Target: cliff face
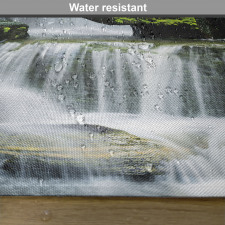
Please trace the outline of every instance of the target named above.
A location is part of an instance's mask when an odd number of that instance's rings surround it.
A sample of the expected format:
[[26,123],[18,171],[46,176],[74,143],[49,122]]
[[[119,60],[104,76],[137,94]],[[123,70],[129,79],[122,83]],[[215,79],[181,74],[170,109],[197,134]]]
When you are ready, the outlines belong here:
[[140,38],[147,38],[145,39],[154,38],[161,38],[190,39],[209,38],[220,39],[225,38],[225,30],[224,26],[225,22],[225,18],[221,17],[222,18],[196,18],[192,17],[170,18],[155,18],[145,17],[147,18],[141,17],[103,17],[101,18],[97,17],[86,17],[93,21],[110,25],[130,25],[133,30],[133,35]]
[[222,17],[218,18],[200,18],[196,19],[198,24],[200,28],[207,38],[222,39],[224,39],[225,37],[225,17]]
[[141,23],[137,24],[131,25],[133,31],[133,35],[137,37],[148,39],[150,38],[154,39],[155,38],[163,38],[161,39],[169,38],[173,38],[180,39],[178,38],[185,39],[198,39],[203,37],[203,35],[199,29],[194,29],[188,25],[184,24],[178,25],[171,25],[167,26],[162,24],[158,25],[152,24],[148,24]]
[[133,35],[137,37],[149,39],[147,38],[183,38],[188,39],[197,38],[201,38],[202,36],[201,32],[196,21],[194,17],[172,18],[130,18],[122,17],[120,18],[115,18],[115,22],[121,24],[126,24],[130,23],[131,26],[133,30]]
[[12,22],[4,21],[5,22],[0,22],[0,41],[3,40],[13,40],[18,39],[25,38],[29,36],[28,33],[28,25],[25,24]]
[[[133,31],[133,35],[138,37],[145,38],[168,38],[195,39],[206,38],[221,39],[225,38],[225,18],[194,18],[188,17],[190,18],[170,19],[156,19],[149,22],[146,20],[140,20],[135,23],[131,24]],[[120,22],[121,20],[116,19]]]

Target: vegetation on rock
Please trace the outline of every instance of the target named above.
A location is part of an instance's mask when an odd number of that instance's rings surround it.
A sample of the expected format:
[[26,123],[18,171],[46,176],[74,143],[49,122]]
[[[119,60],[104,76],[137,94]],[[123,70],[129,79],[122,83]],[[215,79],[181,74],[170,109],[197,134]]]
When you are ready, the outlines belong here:
[[7,21],[0,21],[0,40],[11,40],[24,38],[28,37],[28,25],[22,23]]
[[110,25],[129,25],[132,27],[134,36],[139,38],[152,39],[171,39],[169,38],[176,39],[200,39],[204,38],[223,39],[225,38],[225,28],[224,30],[225,17],[215,18],[210,17],[210,18],[181,17],[177,18],[174,17],[170,18],[162,17],[164,18],[139,17],[101,17],[103,18],[95,17],[86,17],[93,21]]
[[189,25],[193,27],[193,29],[199,29],[195,19],[194,17],[190,17],[176,18],[173,19],[169,18],[139,18],[119,17],[114,17],[114,21],[117,23],[122,24],[130,24],[128,25],[140,23],[150,24],[163,25],[168,26],[172,25],[176,26],[181,24],[185,24]]

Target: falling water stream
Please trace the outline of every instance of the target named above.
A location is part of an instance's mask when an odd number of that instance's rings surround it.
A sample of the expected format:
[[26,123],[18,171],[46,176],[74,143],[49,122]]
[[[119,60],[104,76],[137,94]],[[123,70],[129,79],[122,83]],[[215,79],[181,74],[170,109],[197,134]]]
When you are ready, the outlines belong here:
[[[166,45],[156,46],[150,43],[87,41],[80,43],[67,43],[46,41],[29,43],[24,45],[14,42],[5,43],[0,45],[0,132],[1,136],[0,185],[0,194],[44,195],[112,195],[163,196],[221,196],[225,194],[224,188],[225,184],[225,91],[225,53],[223,45],[215,45],[207,46],[186,44]],[[170,159],[163,161],[160,165],[166,173],[157,175],[153,181],[145,180],[141,182],[125,179],[123,175],[113,176],[101,172],[106,166],[100,158],[96,159],[95,170],[90,167],[82,152],[87,150],[90,143],[104,148],[104,141],[101,136],[86,125],[98,125],[102,129],[112,129],[121,130],[138,137],[162,144],[183,156],[178,158],[174,152],[170,153]],[[37,161],[33,161],[33,167],[26,168],[27,155],[23,155],[23,151],[27,146],[32,150],[31,156],[39,157],[50,164],[52,168],[42,167],[46,174],[42,177],[38,175],[39,168]],[[60,158],[60,151],[67,151],[67,157],[59,172],[52,159],[56,149],[60,149],[56,156]],[[12,175],[7,167],[14,159],[19,157],[20,161],[18,171]],[[64,166],[77,159],[86,166],[80,169]],[[51,173],[60,173],[60,176],[52,177]],[[84,142],[82,135],[89,137]],[[151,173],[151,164],[146,167]],[[73,148],[79,148],[79,152],[74,152]],[[48,151],[47,155],[42,155],[43,151]],[[113,159],[113,152],[109,153]],[[24,146],[19,149],[15,146]]]

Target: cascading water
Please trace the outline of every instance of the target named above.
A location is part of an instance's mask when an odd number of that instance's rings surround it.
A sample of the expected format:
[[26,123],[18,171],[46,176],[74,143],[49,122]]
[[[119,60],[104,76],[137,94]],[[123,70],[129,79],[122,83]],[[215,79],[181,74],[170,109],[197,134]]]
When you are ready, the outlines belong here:
[[[1,109],[0,113],[1,129],[1,153],[16,156],[20,154],[19,162],[16,166],[21,173],[14,175],[15,182],[9,185],[14,186],[19,178],[19,183],[23,188],[8,190],[9,184],[6,180],[8,169],[7,165],[14,165],[5,155],[1,161],[2,168],[0,178],[2,182],[0,194],[32,194],[125,195],[194,195],[224,195],[224,184],[225,134],[223,130],[225,123],[225,95],[224,91],[225,83],[225,55],[223,47],[219,46],[210,47],[182,45],[173,45],[155,47],[150,43],[112,42],[57,43],[48,42],[44,43],[36,42],[22,46],[18,43],[8,43],[0,45],[0,97]],[[104,172],[109,165],[100,157],[95,160],[95,169],[90,166],[85,154],[93,154],[94,149],[89,150],[90,141],[99,148],[104,148],[104,139],[90,127],[80,126],[76,127],[80,117],[84,124],[98,125],[96,129],[118,129],[148,140],[160,143],[177,152],[183,157],[178,157],[176,153],[170,152],[170,160],[163,161],[159,166],[166,172],[158,175],[154,182],[132,182],[121,176],[113,176],[109,173]],[[29,147],[33,155],[48,161],[48,167],[36,158],[32,161],[34,167],[27,169],[25,164],[27,155],[23,155],[23,150]],[[60,158],[66,148],[66,157],[79,163],[75,167],[67,161],[58,167],[54,164],[55,151]],[[74,182],[73,174],[82,177],[81,181]],[[145,164],[146,170],[151,172],[151,164]],[[15,153],[16,147],[22,144],[20,152]],[[36,185],[36,180],[31,177],[35,175],[41,185]],[[89,136],[88,140],[82,140],[82,135]],[[8,146],[9,153],[5,153],[4,146]],[[40,164],[45,172],[39,171]],[[43,156],[43,151],[49,151]],[[113,151],[108,152],[113,157]],[[30,182],[30,188],[25,185]],[[65,186],[71,187],[65,191]],[[80,151],[74,152],[78,147]],[[15,134],[17,138],[13,140]]]

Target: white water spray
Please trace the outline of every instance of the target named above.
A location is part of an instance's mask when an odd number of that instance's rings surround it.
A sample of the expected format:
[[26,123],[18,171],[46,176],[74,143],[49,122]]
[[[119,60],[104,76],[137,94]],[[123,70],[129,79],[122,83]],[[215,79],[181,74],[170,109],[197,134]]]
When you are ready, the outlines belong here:
[[[0,113],[1,125],[8,123],[12,127],[16,124],[75,124],[74,114],[81,115],[86,124],[95,124],[126,131],[140,137],[156,141],[184,153],[184,158],[169,161],[167,167],[167,178],[160,184],[168,187],[160,194],[183,195],[223,195],[224,193],[221,189],[224,182],[225,148],[223,129],[225,125],[224,117],[225,113],[223,89],[224,80],[220,67],[224,65],[224,52],[220,49],[182,46],[163,46],[153,49],[151,44],[93,42],[86,43],[56,44],[52,43],[27,45],[23,47],[16,43],[8,43],[0,46],[1,55],[0,60],[0,101],[2,109]],[[212,186],[214,181],[222,186],[215,192]],[[209,184],[208,191],[200,191],[200,187]],[[213,58],[206,57],[208,51],[217,55]],[[143,186],[145,190],[142,194],[151,195]],[[204,53],[198,53],[199,48]],[[215,67],[220,61],[219,67]],[[177,194],[175,190],[180,190]]]

